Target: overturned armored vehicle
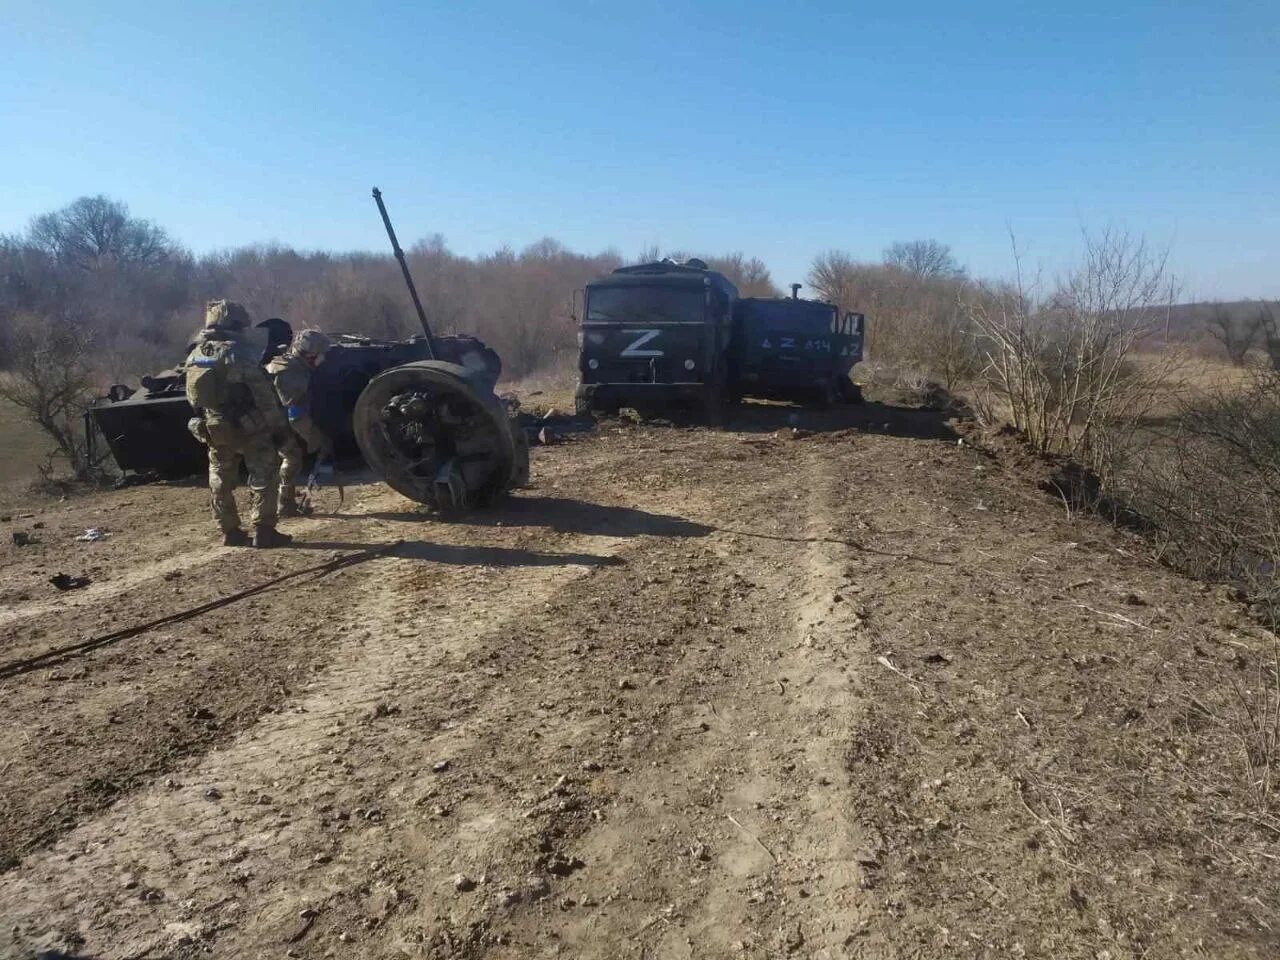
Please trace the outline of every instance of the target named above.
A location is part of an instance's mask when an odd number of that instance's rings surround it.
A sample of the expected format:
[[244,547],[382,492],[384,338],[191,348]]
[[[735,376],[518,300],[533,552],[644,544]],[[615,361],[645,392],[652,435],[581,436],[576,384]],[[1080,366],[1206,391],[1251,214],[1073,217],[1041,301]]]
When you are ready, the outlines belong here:
[[[376,475],[407,497],[444,509],[480,505],[528,479],[528,449],[523,432],[511,422],[508,411],[493,391],[502,368],[496,353],[470,336],[436,337],[432,333],[378,190],[374,195],[425,334],[396,342],[349,335],[336,335],[323,364],[313,370],[311,385],[312,420],[332,441],[338,459],[361,457]],[[85,426],[91,438],[103,437],[120,469],[175,479],[205,470],[207,451],[191,437],[186,425],[193,412],[185,396],[185,373],[181,366],[154,377],[143,377],[138,391],[118,384],[88,409]],[[265,323],[274,342],[287,339],[287,325],[275,320]]]

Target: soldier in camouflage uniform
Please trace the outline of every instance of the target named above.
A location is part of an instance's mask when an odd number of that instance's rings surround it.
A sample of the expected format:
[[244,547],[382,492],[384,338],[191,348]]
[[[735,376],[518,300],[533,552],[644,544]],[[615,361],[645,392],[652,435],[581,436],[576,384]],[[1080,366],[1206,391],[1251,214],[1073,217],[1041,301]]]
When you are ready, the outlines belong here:
[[282,460],[280,474],[280,509],[283,516],[298,516],[297,484],[307,453],[313,453],[321,459],[331,458],[333,453],[332,442],[316,425],[311,416],[310,384],[312,371],[323,361],[331,343],[328,337],[320,330],[306,329],[295,335],[286,352],[268,362],[267,371],[273,380],[276,392],[285,410],[291,429],[280,449]]
[[[278,472],[276,442],[288,433],[288,424],[268,377],[259,364],[259,351],[243,337],[250,318],[241,303],[219,300],[208,303],[204,328],[186,362],[186,394],[196,414],[191,424],[193,434],[208,446],[212,510],[228,546],[277,547],[287,545],[292,538],[276,530]],[[254,532],[251,540],[242,529],[234,497],[242,460],[248,468]]]

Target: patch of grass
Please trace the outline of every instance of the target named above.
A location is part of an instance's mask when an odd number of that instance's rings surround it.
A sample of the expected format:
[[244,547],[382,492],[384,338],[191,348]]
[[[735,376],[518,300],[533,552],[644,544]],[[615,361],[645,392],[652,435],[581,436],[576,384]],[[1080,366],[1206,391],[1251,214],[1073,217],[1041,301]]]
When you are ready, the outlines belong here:
[[0,498],[39,478],[39,465],[43,464],[54,445],[37,427],[26,420],[20,410],[7,401],[0,399],[0,447],[6,454],[0,458]]

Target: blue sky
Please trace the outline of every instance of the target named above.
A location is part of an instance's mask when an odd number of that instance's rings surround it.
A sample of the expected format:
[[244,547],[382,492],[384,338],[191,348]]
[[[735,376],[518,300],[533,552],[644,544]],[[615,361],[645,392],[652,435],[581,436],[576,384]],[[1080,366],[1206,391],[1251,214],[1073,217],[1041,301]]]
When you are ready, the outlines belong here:
[[712,252],[739,250],[765,258],[779,284],[802,278],[814,254],[833,247],[873,260],[892,241],[936,237],[978,275],[1008,275],[1010,227],[1033,262],[1052,272],[1072,262],[1081,228],[1119,225],[1169,246],[1190,297],[1280,296],[1280,2],[875,3],[504,3],[438,4],[37,2],[0,0],[0,232],[17,232],[35,215],[87,193],[107,193],[161,224],[197,252],[272,239],[305,248],[384,250],[385,242],[368,190],[382,187],[403,241],[438,232],[465,255],[553,236],[575,249],[635,254],[648,245]]

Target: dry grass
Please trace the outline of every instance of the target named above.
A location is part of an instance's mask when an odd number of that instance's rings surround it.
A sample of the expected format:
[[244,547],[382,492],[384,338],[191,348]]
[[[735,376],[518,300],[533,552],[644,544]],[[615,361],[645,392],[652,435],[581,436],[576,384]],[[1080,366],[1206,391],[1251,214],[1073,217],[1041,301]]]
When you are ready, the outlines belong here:
[[39,466],[46,462],[52,443],[38,428],[25,419],[20,411],[7,401],[0,400],[0,447],[4,452],[4,456],[0,457],[0,503],[12,502],[28,484],[40,478]]

